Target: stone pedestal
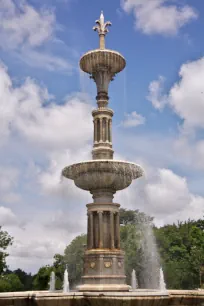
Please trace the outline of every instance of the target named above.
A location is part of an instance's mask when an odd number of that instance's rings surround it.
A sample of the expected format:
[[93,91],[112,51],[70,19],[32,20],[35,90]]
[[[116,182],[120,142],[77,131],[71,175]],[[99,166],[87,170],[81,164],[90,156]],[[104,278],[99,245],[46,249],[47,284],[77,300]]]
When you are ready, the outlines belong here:
[[[84,264],[84,271],[82,279],[82,285],[78,287],[78,291],[128,291],[131,287],[125,284],[126,277],[124,273],[124,252],[120,250],[119,211],[120,205],[115,203],[93,203],[91,204],[87,204],[88,212],[88,225],[87,246],[87,250],[85,251]],[[96,201],[99,201],[98,197]]]

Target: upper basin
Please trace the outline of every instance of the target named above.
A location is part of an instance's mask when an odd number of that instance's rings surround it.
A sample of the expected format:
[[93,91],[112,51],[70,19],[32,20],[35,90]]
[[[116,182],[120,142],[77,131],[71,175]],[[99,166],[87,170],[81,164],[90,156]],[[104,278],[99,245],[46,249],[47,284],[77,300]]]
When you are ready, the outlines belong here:
[[137,179],[143,175],[143,171],[141,167],[136,164],[123,161],[111,160],[92,160],[74,164],[63,169],[62,174],[65,177],[74,180],[76,186],[84,190],[92,191],[101,190],[110,190],[114,192],[118,190],[122,190],[130,185],[133,179]]
[[80,60],[80,68],[85,72],[91,74],[96,71],[99,67],[106,67],[110,72],[114,74],[118,73],[124,69],[126,64],[124,57],[118,52],[116,51],[105,49],[97,49],[88,52],[84,54]]

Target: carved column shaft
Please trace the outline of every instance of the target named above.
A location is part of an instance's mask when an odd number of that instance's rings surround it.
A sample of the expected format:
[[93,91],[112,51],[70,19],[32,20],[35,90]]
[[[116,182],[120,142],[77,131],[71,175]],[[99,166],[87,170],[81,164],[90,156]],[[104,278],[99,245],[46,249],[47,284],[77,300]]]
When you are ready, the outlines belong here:
[[103,133],[102,124],[103,122],[101,117],[100,119],[100,141],[102,141],[103,137]]
[[94,120],[94,142],[97,142],[97,120]]
[[109,123],[109,137],[111,144],[112,142],[112,120],[110,120]]
[[106,138],[105,136],[106,139],[105,140],[106,142],[109,141],[109,137],[108,136],[109,132],[108,123],[108,118],[106,118]]
[[103,248],[103,212],[101,211],[98,212],[99,222],[99,248]]
[[111,249],[114,249],[115,248],[114,237],[114,215],[112,211],[110,213],[110,235]]
[[94,213],[90,212],[88,214],[88,222],[89,220],[88,225],[89,227],[88,234],[89,235],[88,240],[89,248],[92,249],[93,247],[93,230],[94,232],[93,223],[93,214]]
[[116,231],[116,248],[120,249],[120,222],[119,217],[119,213],[120,212],[116,213],[116,219],[115,217],[116,227],[115,225]]

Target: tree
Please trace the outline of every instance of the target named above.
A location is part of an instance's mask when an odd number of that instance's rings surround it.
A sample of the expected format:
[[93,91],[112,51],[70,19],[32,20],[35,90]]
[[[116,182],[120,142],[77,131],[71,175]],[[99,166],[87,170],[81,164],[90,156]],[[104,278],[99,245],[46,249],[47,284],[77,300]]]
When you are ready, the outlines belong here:
[[158,245],[162,260],[165,277],[168,289],[194,289],[199,287],[200,283],[200,268],[204,262],[204,238],[202,224],[202,220],[195,221],[189,220],[185,222],[178,222],[178,224],[167,225],[159,229],[155,228],[155,233]]
[[84,248],[87,242],[87,237],[84,233],[83,235],[78,236],[67,246],[65,250],[64,261],[68,266],[69,278],[69,280],[71,288],[73,288],[80,283],[83,269]]
[[11,245],[13,241],[13,238],[5,231],[3,231],[1,225],[0,227],[0,275],[4,272],[7,267],[6,262],[6,258],[8,255],[9,254],[5,251],[9,245]]
[[41,267],[38,272],[34,277],[33,284],[33,288],[36,290],[48,290],[49,286],[50,278],[51,273],[53,269],[54,268],[48,265],[47,266]]
[[17,275],[21,282],[23,286],[23,290],[26,291],[27,291],[32,289],[32,284],[33,278],[31,274],[30,273],[28,274],[24,271],[20,269],[18,269],[11,272],[16,275]]
[[18,276],[16,274],[12,273],[11,274],[1,275],[0,278],[0,292],[7,292],[22,291],[23,289],[23,285],[20,280]]

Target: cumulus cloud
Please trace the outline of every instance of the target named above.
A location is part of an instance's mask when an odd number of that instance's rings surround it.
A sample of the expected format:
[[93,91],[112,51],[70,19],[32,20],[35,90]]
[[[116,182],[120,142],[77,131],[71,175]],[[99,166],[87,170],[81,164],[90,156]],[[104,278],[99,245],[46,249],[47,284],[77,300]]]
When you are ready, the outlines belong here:
[[197,128],[204,128],[204,85],[202,81],[204,77],[204,58],[201,59],[183,64],[180,69],[179,74],[180,80],[174,84],[167,95],[162,95],[163,89],[163,84],[164,78],[160,76],[159,80],[151,82],[149,89],[149,93],[148,98],[152,103],[155,108],[159,109],[163,108],[167,103],[173,110],[184,122],[184,128],[188,129]]
[[[83,202],[87,202],[84,200],[88,200],[88,192],[79,189],[74,185],[73,181],[67,179],[62,177],[61,173],[63,168],[76,162],[79,162],[85,160],[90,160],[91,158],[90,154],[91,150],[91,146],[84,146],[84,148],[76,150],[66,150],[63,152],[54,152],[48,156],[50,162],[48,167],[43,171],[39,172],[38,179],[42,189],[46,194],[50,194],[64,197],[69,199],[70,202],[77,198]],[[81,143],[82,147],[86,144],[82,141]]]
[[[7,163],[4,167],[0,158],[0,168],[1,172],[0,187],[1,206],[0,211],[0,225],[4,225],[11,235],[15,237],[15,242],[9,251],[11,255],[8,261],[12,268],[20,267],[28,271],[33,271],[44,263],[51,263],[54,254],[58,252],[62,253],[65,247],[77,233],[85,232],[86,224],[86,210],[85,203],[89,202],[91,197],[88,192],[78,190],[71,180],[61,179],[61,172],[64,167],[74,162],[90,158],[91,147],[88,143],[92,137],[92,127],[90,99],[85,94],[77,93],[67,96],[62,104],[54,103],[54,97],[49,94],[46,88],[42,88],[33,80],[29,78],[21,85],[14,86],[5,66],[0,64],[0,117],[1,147],[3,151],[9,150],[9,157],[5,154],[3,162]],[[11,205],[17,200],[18,190],[21,195],[21,204],[19,208],[17,217],[9,207],[5,207],[4,203]],[[11,160],[14,165],[21,167],[16,159],[23,153],[23,167],[20,171],[8,166]],[[13,142],[14,138],[21,148],[20,153]],[[36,157],[38,150],[42,156],[40,163]],[[22,226],[23,218],[29,221]],[[48,213],[47,202],[52,208]],[[57,211],[55,211],[56,199],[57,197]],[[68,204],[70,211],[65,212]],[[72,221],[78,219],[80,224]],[[39,214],[39,198],[41,207]],[[30,211],[34,212],[31,218]],[[12,143],[12,150],[9,149]],[[26,258],[24,262],[21,258]],[[22,214],[21,208],[24,210]]]
[[191,193],[189,189],[188,183],[186,178],[178,175],[171,170],[166,168],[150,168],[150,170],[146,164],[143,169],[147,169],[145,178],[141,179],[130,187],[128,193],[120,194],[119,197],[119,202],[124,202],[132,209],[139,209],[154,217],[157,226],[161,226],[170,223],[176,222],[177,220],[184,221],[189,218],[194,219],[202,218],[204,211],[204,197]]
[[[33,80],[29,78],[19,87],[14,87],[6,69],[3,65],[0,65],[0,123],[2,138],[8,137],[13,131],[17,132],[28,141],[34,143],[39,146],[49,149],[62,149],[70,145],[72,149],[81,145],[81,139],[84,139],[85,142],[90,139],[91,131],[91,122],[89,118],[91,107],[86,96],[76,94],[67,98],[64,104],[59,105],[51,101],[53,97],[49,95],[46,88],[42,88]],[[76,125],[76,119],[79,124]]]
[[145,123],[145,118],[141,115],[136,113],[138,112],[134,111],[133,112],[129,114],[125,114],[125,119],[122,123],[122,127],[123,126],[126,128],[135,127],[139,125],[141,125]]
[[43,50],[39,49],[49,42],[54,43],[55,34],[57,26],[56,22],[56,18],[53,10],[43,8],[38,10],[29,4],[27,0],[21,0],[17,1],[11,0],[0,1],[0,48],[6,51],[9,51],[19,59],[25,62],[29,65],[33,66],[35,62],[36,67],[45,68],[49,70],[68,71],[72,70],[71,64],[66,60],[57,55],[53,55],[52,53],[43,52]]
[[166,95],[164,95],[163,90],[164,83],[165,79],[163,76],[159,76],[159,79],[151,82],[149,86],[149,94],[147,97],[147,98],[152,104],[156,109],[161,110],[162,110],[167,103],[168,103],[168,99]]
[[133,12],[135,19],[135,25],[136,29],[141,30],[145,34],[153,34],[172,35],[176,35],[181,27],[182,27],[194,19],[196,19],[198,16],[195,10],[191,7],[187,5],[179,6],[175,4],[168,4],[166,0],[122,0],[121,5],[125,12],[129,13]]
[[179,211],[184,209],[184,207],[188,206],[191,200],[191,196],[189,192],[186,179],[177,175],[168,169],[159,169],[156,177],[154,177],[154,181],[147,184],[144,189],[148,203],[153,211],[158,214],[170,214],[176,210]]
[[32,6],[28,4],[26,0],[22,0],[15,2],[12,0],[5,1],[0,1],[0,38],[1,36],[0,44],[2,48],[10,48],[15,49],[20,46],[24,45],[33,46],[31,47],[39,46],[46,41],[53,35],[55,22],[55,16],[52,11],[43,9],[39,11],[35,10]]
[[10,203],[16,203],[20,201],[20,194],[17,193],[16,188],[18,185],[18,181],[19,173],[17,169],[15,168],[3,166],[0,166],[0,170],[1,174],[0,179],[0,202],[1,204]]
[[56,228],[59,230],[70,231],[68,232],[75,235],[79,235],[82,233],[86,231],[86,215],[80,217],[83,217],[79,219],[74,213],[70,214],[69,211],[67,212],[60,210],[58,210],[50,216],[49,215],[49,220],[45,220],[45,227],[51,230],[56,230]]
[[[57,253],[63,254],[65,248],[69,243],[76,235],[71,229],[73,222],[65,224],[65,220],[58,211],[57,217],[55,219],[53,213],[47,213],[46,216],[43,216],[43,220],[39,220],[40,214],[37,220],[33,220],[26,224],[24,228],[17,227],[8,227],[9,234],[14,237],[14,241],[12,246],[10,246],[8,250],[9,254],[7,261],[9,265],[10,269],[15,269],[20,268],[24,270],[24,271],[36,273],[38,269],[44,265],[52,264],[53,260],[53,256]],[[64,227],[60,227],[58,223],[59,219],[63,220],[62,217],[64,221]],[[50,219],[50,226],[48,226],[48,219]],[[82,232],[84,228],[81,227]],[[5,226],[4,229],[8,229]]]
[[6,207],[0,206],[0,225],[3,226],[14,226],[19,224],[18,220],[16,216],[12,211],[11,209]]

